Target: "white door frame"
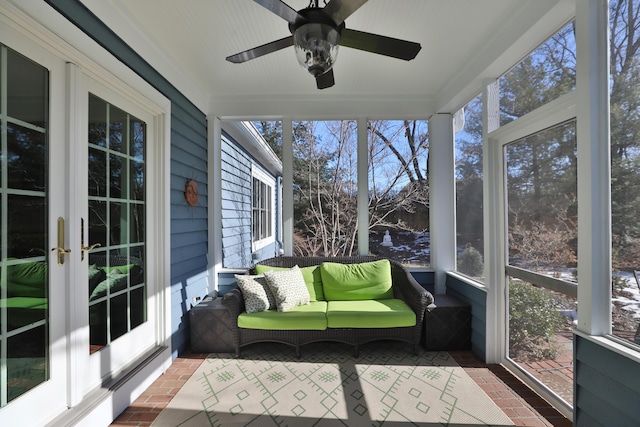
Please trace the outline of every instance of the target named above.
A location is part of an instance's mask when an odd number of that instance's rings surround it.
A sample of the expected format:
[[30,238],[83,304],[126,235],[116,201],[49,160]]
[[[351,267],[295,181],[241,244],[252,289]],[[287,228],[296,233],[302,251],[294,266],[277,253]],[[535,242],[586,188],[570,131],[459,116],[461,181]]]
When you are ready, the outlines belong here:
[[[86,173],[68,166],[70,161],[77,163],[77,141],[86,140],[86,129],[78,119],[82,114],[74,100],[79,96],[79,81],[89,76],[148,112],[151,118],[147,125],[154,135],[154,153],[146,160],[155,167],[147,172],[148,194],[147,222],[148,244],[156,248],[156,253],[147,255],[149,310],[157,314],[152,333],[157,351],[149,364],[115,391],[105,390],[99,383],[91,392],[84,377],[88,365],[88,348],[81,345],[88,330],[77,326],[86,320],[72,308],[81,303],[87,305],[83,295],[74,293],[69,285],[50,301],[52,312],[61,317],[51,324],[51,336],[55,337],[52,376],[55,392],[46,387],[38,387],[0,410],[0,420],[14,419],[22,425],[40,425],[58,414],[97,425],[111,421],[115,413],[123,410],[171,364],[170,227],[170,101],[96,43],[62,18],[51,14],[51,10],[40,2],[21,2],[17,5],[6,3],[0,4],[0,42],[28,57],[34,52],[32,59],[50,69],[50,101],[63,108],[51,108],[50,144],[60,144],[52,148],[50,162],[60,165],[64,173],[55,173],[50,184],[54,188],[73,188],[69,183],[86,179]],[[78,199],[81,194],[68,190],[66,197],[52,197],[50,209],[50,247],[54,246],[58,215],[66,218],[67,242],[74,254],[80,254],[79,227],[70,225],[79,221]],[[66,262],[64,271],[51,273],[51,280],[69,284],[88,277],[81,269],[72,270]],[[92,397],[99,395],[89,411],[84,406],[90,392]],[[130,356],[128,369],[141,362]],[[82,413],[70,414],[82,402]],[[26,419],[29,413],[35,417],[33,424]],[[141,359],[150,353],[139,353]],[[69,38],[67,42],[58,35]]]

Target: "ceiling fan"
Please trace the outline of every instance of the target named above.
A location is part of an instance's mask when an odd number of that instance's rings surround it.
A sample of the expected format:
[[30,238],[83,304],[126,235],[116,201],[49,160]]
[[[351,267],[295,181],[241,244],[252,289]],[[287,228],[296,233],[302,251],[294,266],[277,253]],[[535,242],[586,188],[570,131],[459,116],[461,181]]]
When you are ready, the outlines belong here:
[[335,62],[339,45],[409,61],[414,58],[421,49],[421,44],[384,36],[345,28],[345,20],[368,0],[331,0],[322,8],[318,6],[318,0],[312,0],[307,8],[297,11],[280,0],[253,0],[287,21],[292,35],[227,57],[226,60],[233,63],[242,63],[293,45],[298,62],[316,78],[317,89],[325,89],[335,84],[332,66]]

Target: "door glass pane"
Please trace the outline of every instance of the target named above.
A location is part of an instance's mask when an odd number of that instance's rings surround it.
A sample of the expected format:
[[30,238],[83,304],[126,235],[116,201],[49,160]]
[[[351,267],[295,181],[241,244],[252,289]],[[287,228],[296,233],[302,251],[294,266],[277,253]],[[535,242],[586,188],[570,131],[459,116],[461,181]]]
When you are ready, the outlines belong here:
[[46,69],[0,44],[0,88],[7,88],[0,95],[0,169],[0,242],[0,368],[0,406],[5,406],[16,398],[49,379],[48,343],[49,339],[47,242],[48,238],[47,220],[48,216],[47,194],[48,124],[48,73]]
[[147,320],[145,279],[145,194],[145,158],[146,124],[128,113],[91,94],[89,98],[89,156],[88,160],[89,202],[88,246],[98,244],[89,254],[89,293],[90,353],[98,351]]

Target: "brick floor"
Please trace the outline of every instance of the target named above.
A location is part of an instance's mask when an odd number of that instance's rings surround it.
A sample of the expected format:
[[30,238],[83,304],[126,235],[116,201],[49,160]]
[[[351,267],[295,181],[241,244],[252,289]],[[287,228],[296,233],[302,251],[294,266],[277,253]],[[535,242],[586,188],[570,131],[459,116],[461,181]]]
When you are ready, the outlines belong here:
[[[539,427],[559,426],[557,427],[573,426],[572,422],[566,418],[539,396],[530,388],[501,365],[487,365],[474,353],[466,351],[449,352],[456,361],[512,420],[516,426]],[[186,353],[176,359],[165,373],[160,377],[110,425],[115,427],[134,426],[149,426],[200,365],[207,355],[201,354]]]

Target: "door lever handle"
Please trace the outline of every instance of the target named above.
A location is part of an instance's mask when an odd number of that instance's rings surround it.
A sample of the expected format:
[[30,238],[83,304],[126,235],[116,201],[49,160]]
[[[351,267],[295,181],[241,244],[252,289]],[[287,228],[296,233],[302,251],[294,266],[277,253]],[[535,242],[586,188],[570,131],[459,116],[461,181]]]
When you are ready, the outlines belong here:
[[57,251],[58,255],[58,265],[64,265],[64,256],[71,253],[71,249],[65,249],[64,239],[65,235],[64,226],[64,219],[61,217],[59,217],[57,222],[58,230],[58,246],[52,249],[52,251]]
[[99,243],[95,243],[95,244],[88,246],[89,247],[82,245],[81,248],[81,260],[84,260],[85,251],[88,252],[92,250],[97,247],[99,247],[102,245]]

